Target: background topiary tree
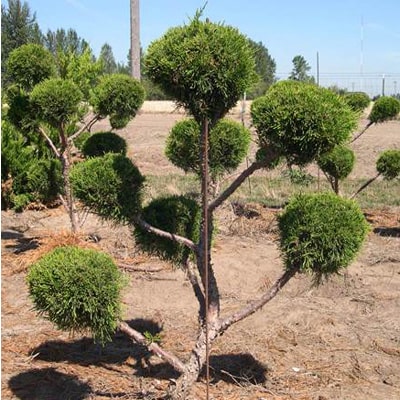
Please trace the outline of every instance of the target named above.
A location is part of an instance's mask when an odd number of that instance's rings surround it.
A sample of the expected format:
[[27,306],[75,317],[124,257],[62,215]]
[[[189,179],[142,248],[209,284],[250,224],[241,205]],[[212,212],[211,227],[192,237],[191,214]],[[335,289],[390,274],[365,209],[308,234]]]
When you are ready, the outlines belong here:
[[[337,141],[346,140],[354,124],[353,113],[346,104],[335,95],[329,96],[320,88],[310,89],[310,85],[288,86],[282,84],[276,85],[277,96],[286,107],[275,107],[257,114],[256,126],[259,130],[260,144],[266,151],[246,169],[221,193],[210,202],[207,196],[210,183],[208,179],[208,126],[212,129],[237,101],[244,89],[252,83],[254,62],[247,39],[234,28],[201,20],[199,12],[188,25],[171,29],[160,39],[150,45],[146,61],[150,76],[169,94],[192,115],[201,128],[201,204],[194,206],[194,202],[181,198],[155,200],[143,208],[130,209],[126,206],[139,196],[141,185],[124,185],[120,164],[112,161],[117,159],[124,163],[122,155],[109,155],[91,159],[75,167],[80,179],[74,179],[75,170],[71,175],[76,195],[93,211],[107,218],[115,218],[136,227],[138,243],[152,252],[156,250],[148,233],[170,241],[170,247],[165,240],[159,256],[177,258],[188,277],[199,305],[199,322],[196,341],[189,356],[183,361],[144,337],[121,320],[118,327],[133,339],[157,354],[181,373],[170,393],[172,398],[185,399],[188,391],[206,365],[207,377],[210,345],[230,327],[260,309],[277,294],[292,277],[310,268],[318,276],[323,276],[345,267],[353,259],[366,235],[366,225],[361,212],[355,203],[330,195],[321,194],[312,199],[296,200],[281,218],[281,249],[286,262],[285,269],[277,281],[258,297],[232,313],[222,314],[219,290],[211,260],[211,239],[213,231],[213,218],[215,211],[254,171],[271,165],[271,160],[280,156],[302,164],[333,148]],[[268,121],[282,120],[282,113],[286,128],[283,135],[278,135],[277,124],[271,153],[265,133],[266,125],[260,115]],[[307,255],[306,243],[314,243],[315,233],[322,229],[326,234],[326,240],[319,241],[313,257]],[[289,231],[293,214],[304,213],[309,237],[300,228],[301,222],[296,224],[297,230]],[[335,216],[334,227],[340,222],[341,234],[330,240],[329,235],[331,220],[326,215]],[[303,102],[303,117],[298,119],[298,100]],[[305,136],[303,140],[293,140],[292,130]],[[306,114],[310,109],[315,116],[314,125]],[[115,184],[111,180],[105,181],[103,176],[116,176]],[[89,181],[78,188],[74,184],[85,179]],[[306,108],[307,99],[314,106]],[[97,173],[103,167],[107,174]],[[180,253],[184,246],[188,255]],[[198,220],[198,207],[200,207],[200,224]],[[285,147],[285,141],[291,142],[290,146]],[[305,148],[307,156],[300,155]],[[176,216],[176,225],[170,220]],[[169,218],[164,218],[163,213],[168,213]],[[324,110],[324,118],[319,118]]]
[[351,197],[352,198],[356,197],[357,195],[377,179],[381,176],[387,180],[391,180],[395,179],[400,176],[400,150],[396,149],[388,150],[381,153],[377,160],[376,164],[377,174],[362,185]]
[[127,144],[125,140],[117,134],[113,132],[96,132],[96,133],[88,137],[84,142],[82,146],[82,152],[85,157],[95,157],[102,156],[107,153],[116,153],[126,155],[127,149]]
[[369,105],[371,101],[370,97],[364,92],[348,92],[343,95],[343,96],[348,105],[355,111],[360,113],[364,111]]
[[[218,185],[221,178],[224,174],[234,171],[244,159],[248,152],[251,139],[250,131],[237,122],[226,119],[222,119],[210,130],[209,137],[209,170],[212,183],[215,188],[214,194],[218,193]],[[166,144],[165,153],[167,157],[173,164],[187,172],[192,172],[201,177],[200,144],[200,125],[193,119],[187,119],[177,123],[172,129],[167,139]]]
[[351,142],[353,142],[356,140],[366,132],[368,128],[374,124],[381,123],[394,119],[399,115],[400,111],[400,100],[393,97],[381,96],[374,103],[371,111],[368,117],[369,121],[365,128],[355,135]]
[[348,176],[352,171],[354,166],[355,160],[355,154],[351,149],[344,145],[337,145],[331,151],[320,156],[317,161],[318,165],[324,173],[328,180],[333,190],[337,194],[339,194],[339,181],[340,181],[348,177]]

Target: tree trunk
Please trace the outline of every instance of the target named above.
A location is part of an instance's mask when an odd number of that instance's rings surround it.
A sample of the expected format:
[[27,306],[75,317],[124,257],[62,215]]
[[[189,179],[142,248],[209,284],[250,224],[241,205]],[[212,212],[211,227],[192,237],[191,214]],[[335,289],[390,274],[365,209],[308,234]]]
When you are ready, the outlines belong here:
[[139,4],[139,0],[130,0],[130,26],[131,58],[131,73],[132,77],[140,81],[141,77],[140,64],[140,19]]

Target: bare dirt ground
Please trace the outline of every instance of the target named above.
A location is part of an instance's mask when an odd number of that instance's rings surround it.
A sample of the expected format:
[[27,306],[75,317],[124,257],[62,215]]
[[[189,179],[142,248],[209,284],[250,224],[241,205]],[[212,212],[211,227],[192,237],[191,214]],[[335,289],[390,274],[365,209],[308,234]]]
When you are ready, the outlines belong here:
[[[216,341],[211,354],[211,399],[336,400],[398,400],[400,394],[400,208],[364,211],[373,228],[360,255],[343,276],[339,276],[317,288],[312,286],[309,276],[300,276],[292,280],[277,297],[261,311],[235,326]],[[174,371],[154,356],[148,360],[146,351],[117,333],[113,342],[104,348],[97,346],[87,337],[59,332],[48,322],[35,316],[25,283],[26,267],[51,245],[72,240],[110,252],[131,280],[124,294],[125,318],[136,328],[161,334],[162,345],[184,358],[194,343],[197,312],[194,296],[184,275],[167,264],[141,254],[136,250],[128,228],[111,226],[90,215],[79,238],[72,239],[66,234],[69,225],[66,214],[60,209],[2,213],[2,398],[27,400],[128,399],[158,399],[177,376]],[[218,212],[220,230],[213,250],[214,264],[222,298],[222,313],[229,313],[262,293],[283,270],[276,243],[275,211],[253,203],[247,207],[252,211],[238,216],[228,204]],[[163,144],[170,128],[185,115],[177,113],[151,113],[145,110],[121,132],[129,143],[129,155],[145,173],[165,175],[180,172],[168,162],[163,154]],[[354,176],[372,176],[377,153],[382,149],[400,147],[400,121],[374,127],[353,145],[359,161]],[[191,393],[191,399],[205,399],[205,385],[201,378]]]

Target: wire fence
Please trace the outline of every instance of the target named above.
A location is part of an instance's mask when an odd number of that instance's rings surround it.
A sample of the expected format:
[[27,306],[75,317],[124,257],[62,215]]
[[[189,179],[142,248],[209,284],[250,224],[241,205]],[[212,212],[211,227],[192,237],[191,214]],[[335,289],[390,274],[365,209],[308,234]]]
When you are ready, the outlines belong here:
[[[320,73],[319,76],[314,75],[315,81],[319,83],[320,86],[327,87],[337,87],[341,89],[345,89],[350,92],[359,91],[365,92],[372,97],[380,95],[385,95],[387,96],[400,94],[400,73],[350,73]],[[289,77],[289,73],[284,73],[276,75],[278,79],[286,79]]]

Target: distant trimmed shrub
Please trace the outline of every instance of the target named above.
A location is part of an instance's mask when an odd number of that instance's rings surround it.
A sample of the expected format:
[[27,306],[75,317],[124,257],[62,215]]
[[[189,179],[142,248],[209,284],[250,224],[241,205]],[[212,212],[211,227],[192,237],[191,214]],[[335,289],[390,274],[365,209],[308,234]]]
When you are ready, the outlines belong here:
[[[172,196],[155,199],[143,209],[142,214],[144,220],[153,226],[168,232],[174,234],[188,238],[196,243],[199,237],[201,218],[201,211],[199,205],[193,200],[183,196]],[[183,265],[190,255],[191,251],[186,246],[149,232],[139,225],[135,225],[134,235],[137,243],[142,250],[179,265]]]
[[126,126],[130,119],[134,117],[142,105],[144,100],[145,94],[144,90],[140,82],[127,75],[121,74],[113,74],[102,77],[98,85],[93,89],[92,102],[94,108],[94,112],[103,117],[109,116],[111,125],[113,129],[118,129]]
[[376,164],[376,169],[385,179],[390,180],[395,178],[400,175],[400,150],[385,150],[379,157]]
[[323,154],[318,160],[318,164],[322,171],[334,178],[338,180],[343,180],[350,174],[353,169],[355,161],[355,155],[353,151],[349,148],[344,145],[337,145],[331,152]]
[[124,285],[124,278],[110,256],[91,249],[85,249],[73,246],[59,247],[48,253],[30,267],[27,277],[29,292],[38,313],[46,318],[56,325],[58,329],[74,332],[83,332],[90,331],[94,339],[102,344],[111,340],[121,317],[121,290]]
[[141,207],[142,188],[144,182],[144,178],[140,173],[138,169],[129,159],[122,155],[118,154],[109,153],[101,157],[92,158],[80,163],[75,164],[71,170],[70,179],[74,194],[89,209],[105,219],[123,223],[130,222],[135,215],[140,211]]
[[83,146],[86,141],[92,134],[91,132],[85,131],[78,135],[73,141],[76,148],[82,151]]
[[111,132],[96,132],[87,138],[82,147],[82,152],[85,157],[97,157],[102,156],[107,153],[114,153],[121,154],[125,156],[127,151],[127,145],[126,141],[122,137],[115,133]]
[[347,267],[354,259],[369,231],[369,227],[362,212],[356,202],[342,198],[334,194],[328,193],[306,194],[295,196],[289,203],[283,212],[278,218],[278,224],[280,232],[280,249],[287,269],[297,268],[302,272],[308,272],[313,274],[317,282],[333,273],[337,273],[343,268]]
[[264,96],[253,101],[251,108],[251,116],[259,138],[260,147],[267,147],[272,145],[279,153],[287,159],[288,163],[303,166],[319,157],[320,155],[329,151],[336,145],[344,142],[349,139],[356,126],[356,115],[347,104],[343,98],[330,90],[311,84],[292,80],[278,82],[272,86]]
[[371,123],[381,123],[386,121],[392,119],[396,118],[400,112],[400,101],[394,97],[382,96],[375,101],[370,114],[368,117]]
[[[235,170],[245,158],[249,148],[251,137],[250,131],[238,123],[227,119],[222,119],[209,131],[209,161],[210,173],[212,180],[216,180],[226,173]],[[165,153],[167,157],[173,164],[187,172],[193,172],[200,176],[200,125],[193,119],[187,119],[177,123],[172,129],[167,139]]]
[[12,82],[16,84],[24,90],[29,91],[36,85],[44,80],[54,76],[56,71],[54,57],[49,51],[42,46],[37,44],[25,44],[12,51],[9,56],[6,63],[6,70],[8,75]]
[[370,97],[364,92],[348,92],[343,95],[346,102],[353,110],[357,112],[361,112],[367,108],[371,101]]

